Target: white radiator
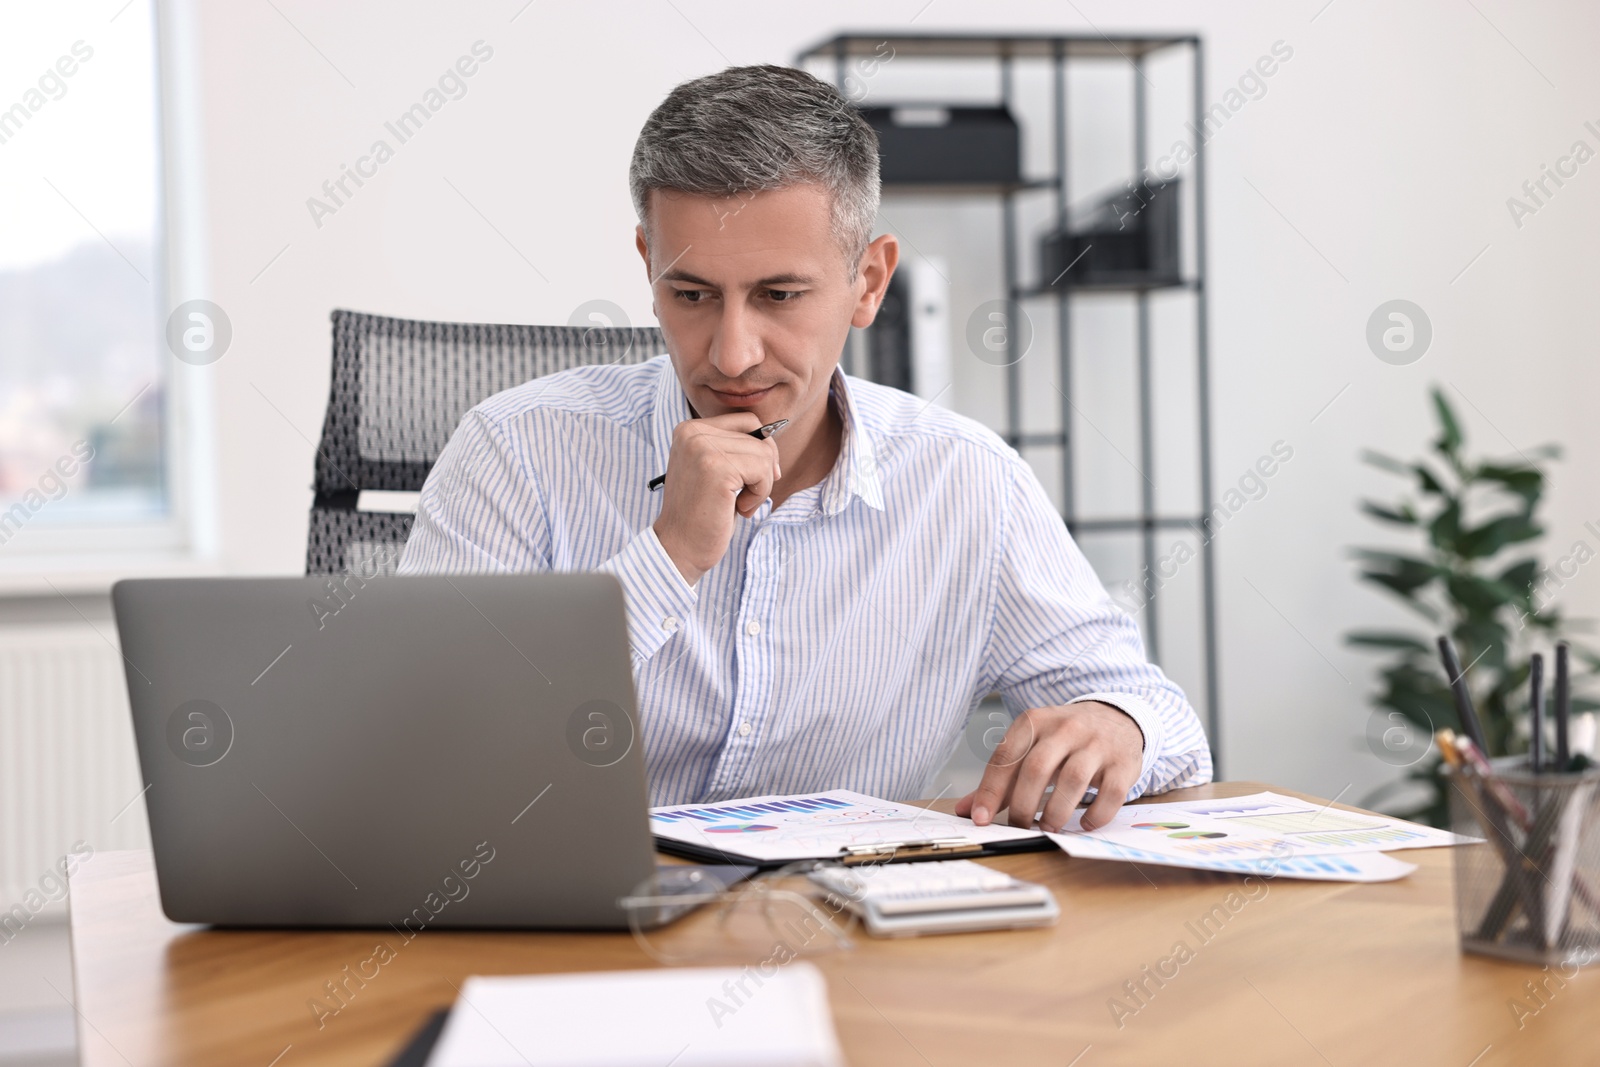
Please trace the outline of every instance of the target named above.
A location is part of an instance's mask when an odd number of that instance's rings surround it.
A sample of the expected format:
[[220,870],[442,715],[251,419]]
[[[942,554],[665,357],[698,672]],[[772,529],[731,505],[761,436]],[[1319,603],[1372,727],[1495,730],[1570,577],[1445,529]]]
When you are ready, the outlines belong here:
[[[148,847],[149,836],[134,745],[122,664],[113,625],[105,622],[0,627],[0,918],[20,904],[33,915],[33,905],[53,894],[54,882],[46,876],[76,841],[96,850]],[[54,899],[38,914],[59,913],[65,905]]]

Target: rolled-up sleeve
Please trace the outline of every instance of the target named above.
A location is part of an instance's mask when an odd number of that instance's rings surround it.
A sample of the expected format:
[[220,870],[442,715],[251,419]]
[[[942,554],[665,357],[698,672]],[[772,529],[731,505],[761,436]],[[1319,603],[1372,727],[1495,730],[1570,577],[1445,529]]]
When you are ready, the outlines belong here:
[[1213,758],[1198,717],[1182,690],[1146,658],[1136,622],[1111,599],[1027,465],[1019,457],[1013,462],[996,545],[993,623],[981,676],[999,690],[1011,713],[1093,699],[1119,708],[1133,719],[1145,736],[1141,775],[1128,798],[1211,781]]
[[[550,524],[534,470],[490,421],[475,410],[467,414],[440,455],[421,492],[415,523],[398,567],[400,574],[552,571]],[[633,536],[622,549],[596,569],[615,575],[623,587],[635,670],[688,624],[697,598],[648,525]]]

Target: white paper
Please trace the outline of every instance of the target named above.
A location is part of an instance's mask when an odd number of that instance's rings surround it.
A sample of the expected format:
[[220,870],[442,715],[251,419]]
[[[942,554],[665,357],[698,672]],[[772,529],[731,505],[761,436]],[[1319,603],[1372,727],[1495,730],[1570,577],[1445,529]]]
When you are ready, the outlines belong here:
[[1335,855],[1290,855],[1280,858],[1269,854],[1250,857],[1176,857],[1125,846],[1084,834],[1049,834],[1051,838],[1071,856],[1253,875],[1264,878],[1281,877],[1293,879],[1373,883],[1397,880],[1414,872],[1417,865],[1402,862],[1380,852],[1352,852]]
[[698,968],[504,977],[469,977],[428,1062],[429,1067],[720,1067],[843,1067],[822,974],[807,962],[739,969]]
[[774,862],[838,856],[845,846],[895,844],[939,838],[958,838],[982,844],[1041,836],[1040,831],[996,825],[978,827],[969,819],[875,798],[847,790],[830,790],[811,794],[775,795],[715,804],[670,806],[651,809],[651,829],[656,835],[737,856]]
[[1233,798],[1124,806],[1107,825],[1085,835],[1081,829],[1082,811],[1075,813],[1062,837],[1070,839],[1062,848],[1074,855],[1074,839],[1087,837],[1179,861],[1277,858],[1281,860],[1296,856],[1337,855],[1451,845],[1476,840],[1427,826],[1388,817],[1354,813],[1269,792]]

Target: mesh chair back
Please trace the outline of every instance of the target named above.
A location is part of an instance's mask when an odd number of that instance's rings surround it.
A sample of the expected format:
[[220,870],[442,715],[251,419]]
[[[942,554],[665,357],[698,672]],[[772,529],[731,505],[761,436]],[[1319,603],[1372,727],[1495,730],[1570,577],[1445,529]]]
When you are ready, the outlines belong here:
[[361,490],[418,491],[464,413],[486,397],[529,380],[581,365],[641,362],[666,350],[657,328],[463,324],[413,321],[336,309],[332,314],[333,352],[330,395],[315,464],[314,500],[310,515],[306,574],[393,573],[414,519],[410,513],[357,510]]

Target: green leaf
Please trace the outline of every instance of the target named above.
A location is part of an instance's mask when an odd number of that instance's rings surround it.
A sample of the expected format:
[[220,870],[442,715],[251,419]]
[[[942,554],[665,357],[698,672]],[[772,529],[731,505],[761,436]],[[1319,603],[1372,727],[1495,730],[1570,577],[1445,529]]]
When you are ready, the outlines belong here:
[[1449,497],[1446,504],[1428,525],[1431,543],[1444,552],[1456,553],[1457,540],[1460,534],[1461,506],[1459,499]]
[[1519,599],[1519,591],[1498,581],[1471,574],[1459,573],[1450,576],[1445,583],[1452,599],[1472,613],[1488,615],[1505,606],[1516,604]]
[[1495,554],[1507,545],[1535,539],[1543,535],[1544,530],[1526,514],[1518,513],[1499,516],[1475,528],[1461,532],[1456,543],[1457,552],[1466,559],[1486,558]]
[[1452,456],[1458,451],[1464,440],[1458,421],[1442,390],[1434,386],[1432,394],[1441,431],[1441,434],[1435,445],[1441,453]]
[[1507,697],[1520,697],[1525,691],[1530,673],[1529,665],[1526,661],[1513,664],[1508,664],[1492,685],[1485,703],[1492,707],[1503,705]]
[[1380,673],[1385,685],[1375,701],[1378,706],[1390,708],[1428,729],[1457,725],[1452,695],[1442,669],[1433,664],[1423,667],[1407,661],[1383,669]]
[[1409,600],[1413,598],[1413,593],[1422,585],[1431,580],[1431,576],[1418,581],[1414,581],[1391,573],[1370,571],[1362,571],[1361,578],[1382,586]]
[[1372,450],[1364,450],[1359,454],[1362,461],[1380,469],[1399,475],[1409,475],[1412,471],[1411,465]]
[[1362,571],[1363,577],[1409,597],[1411,593],[1439,577],[1447,577],[1450,572],[1429,561],[1380,550],[1358,550],[1358,556],[1368,564],[1369,569]]
[[1509,636],[1505,627],[1493,617],[1480,617],[1461,621],[1451,633],[1461,653],[1463,664],[1470,674],[1480,671],[1502,672],[1506,665],[1506,651],[1509,644]]
[[1443,483],[1425,463],[1417,462],[1411,469],[1417,477],[1421,490],[1425,493],[1440,496],[1449,496],[1448,492]]
[[1474,479],[1498,483],[1507,491],[1523,499],[1525,513],[1531,513],[1542,494],[1544,483],[1544,474],[1535,468],[1505,466],[1486,463],[1479,466],[1474,472]]
[[1346,635],[1345,642],[1350,645],[1374,648],[1397,649],[1418,652],[1424,655],[1431,655],[1433,650],[1427,643],[1412,635],[1390,631],[1356,631]]
[[1417,524],[1417,517],[1409,504],[1403,504],[1400,510],[1394,510],[1372,501],[1363,501],[1361,507],[1367,514],[1382,521],[1400,525],[1413,526]]
[[1511,588],[1518,590],[1522,604],[1530,604],[1533,593],[1533,584],[1538,572],[1538,561],[1530,558],[1513,563],[1500,573],[1497,580]]
[[1354,548],[1350,551],[1353,557],[1373,566],[1380,566],[1386,569],[1391,569],[1404,567],[1428,570],[1439,573],[1448,573],[1430,559],[1395,552],[1385,549]]

